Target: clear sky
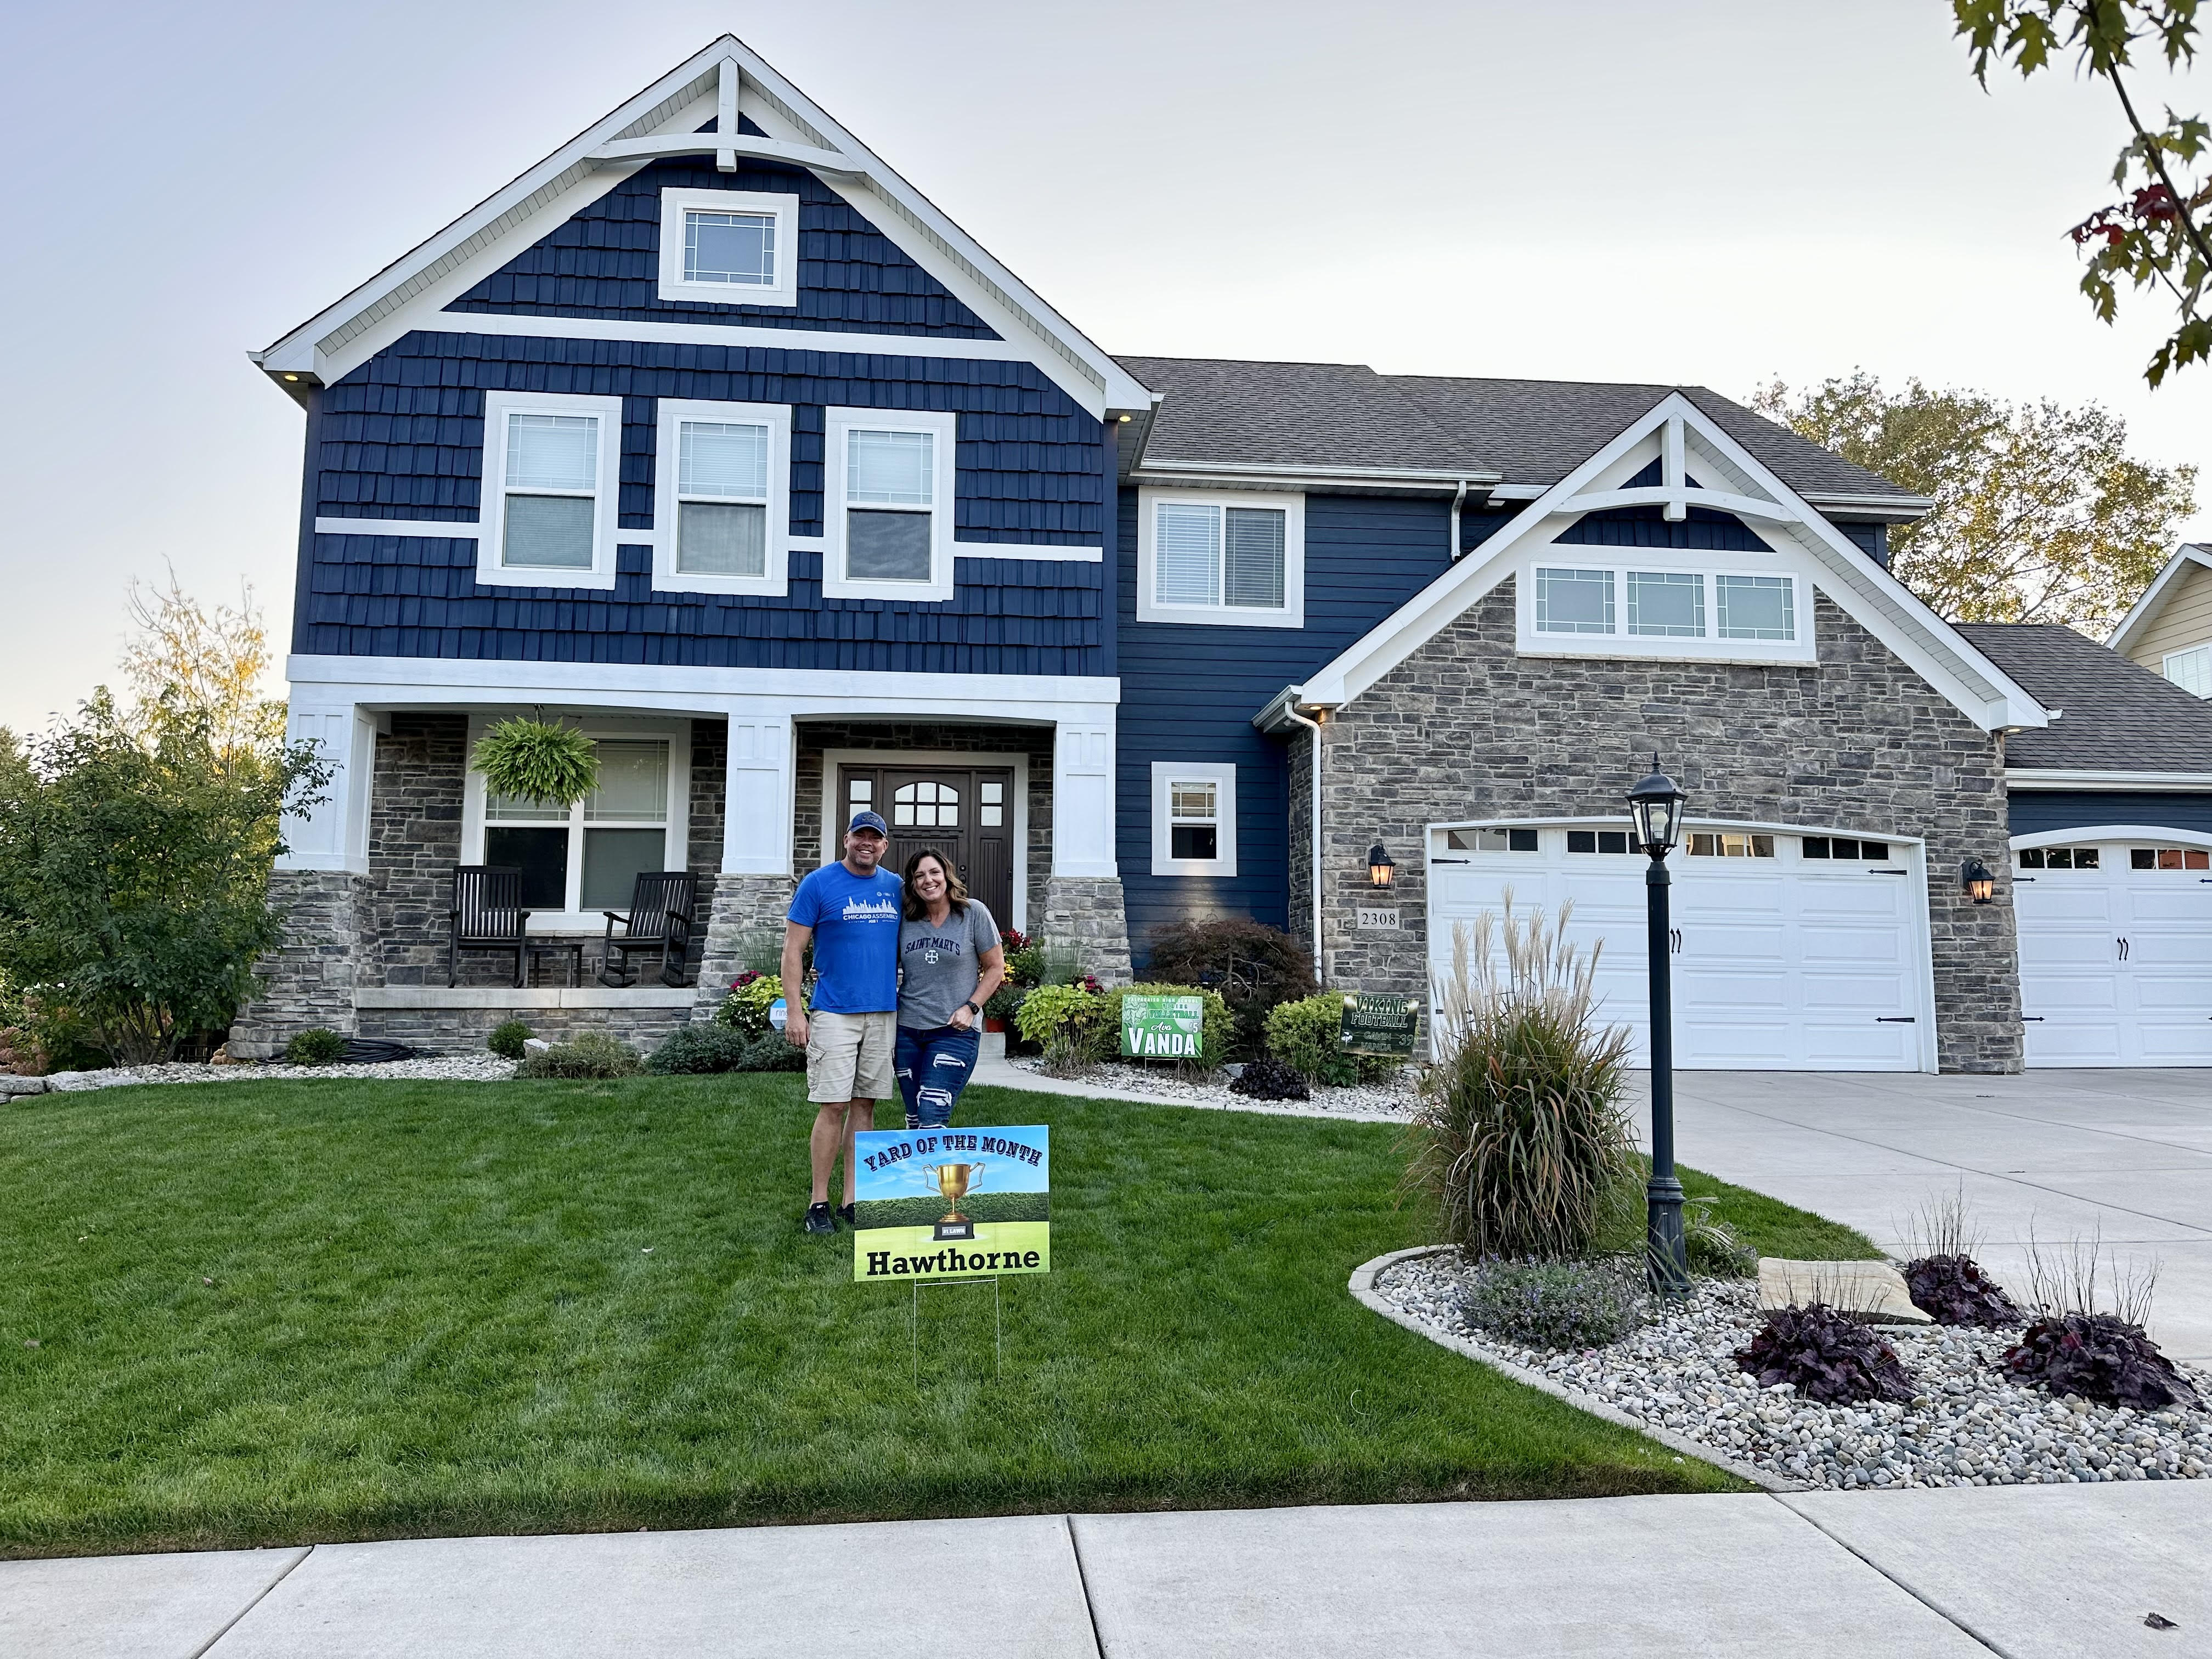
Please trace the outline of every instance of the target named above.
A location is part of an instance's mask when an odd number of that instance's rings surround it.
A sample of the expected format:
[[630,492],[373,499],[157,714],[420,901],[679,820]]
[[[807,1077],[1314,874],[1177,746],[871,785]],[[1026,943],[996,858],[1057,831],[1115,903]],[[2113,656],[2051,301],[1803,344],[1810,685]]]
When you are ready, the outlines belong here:
[[[214,601],[249,581],[287,638],[302,420],[246,360],[726,29],[741,35],[1099,342],[1120,352],[1361,362],[1386,371],[1701,383],[1739,397],[1775,374],[1798,383],[1851,370],[2109,405],[2127,417],[2142,452],[2161,462],[2207,458],[2212,371],[2199,368],[2154,394],[2139,379],[2161,319],[2148,304],[2115,330],[2089,315],[2064,229],[2104,200],[2122,125],[2109,90],[2061,75],[1977,89],[1941,0],[1546,0],[1546,3],[1022,3],[589,4],[567,0],[127,6],[82,3],[0,13],[0,96],[18,152],[0,258],[0,724],[34,727],[113,674],[127,581],[175,568],[190,591]],[[2145,79],[2142,97],[2197,111],[2204,88]]]

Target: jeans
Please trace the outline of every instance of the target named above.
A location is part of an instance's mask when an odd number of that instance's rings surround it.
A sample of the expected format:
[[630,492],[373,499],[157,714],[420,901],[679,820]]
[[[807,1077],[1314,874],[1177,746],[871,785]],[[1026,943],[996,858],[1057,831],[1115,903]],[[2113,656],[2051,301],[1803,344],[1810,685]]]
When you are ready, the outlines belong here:
[[895,1072],[906,1110],[906,1126],[909,1130],[944,1128],[949,1125],[953,1106],[972,1075],[980,1048],[980,1033],[975,1028],[963,1030],[950,1026],[924,1031],[901,1027],[896,1035]]

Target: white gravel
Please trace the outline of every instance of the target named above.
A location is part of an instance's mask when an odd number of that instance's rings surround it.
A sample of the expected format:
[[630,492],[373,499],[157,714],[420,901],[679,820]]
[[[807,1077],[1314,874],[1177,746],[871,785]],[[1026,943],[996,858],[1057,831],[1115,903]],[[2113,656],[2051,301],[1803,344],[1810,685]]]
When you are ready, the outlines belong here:
[[[1181,1074],[1168,1066],[1150,1066],[1115,1060],[1101,1063],[1078,1078],[1060,1079],[1079,1084],[1090,1080],[1103,1086],[1152,1094],[1163,1099],[1231,1108],[1256,1106],[1329,1112],[1382,1113],[1401,1117],[1409,1116],[1418,1103],[1414,1089],[1415,1068],[1405,1066],[1387,1082],[1336,1087],[1315,1083],[1309,1101],[1260,1100],[1231,1092],[1226,1070],[1211,1074],[1212,1080]],[[1007,1063],[1018,1069],[1044,1075],[1042,1060],[1036,1055],[1010,1055]]]
[[200,1084],[275,1079],[370,1079],[501,1081],[513,1077],[515,1063],[488,1054],[421,1058],[400,1061],[311,1066],[245,1063],[219,1066],[178,1063],[52,1073],[43,1079],[49,1091],[82,1091],[136,1085]]
[[[1950,1328],[1884,1332],[1920,1391],[1911,1405],[1824,1406],[1800,1400],[1788,1383],[1763,1390],[1731,1358],[1762,1323],[1749,1282],[1700,1280],[1695,1296],[1614,1346],[1573,1353],[1525,1348],[1466,1326],[1457,1310],[1464,1264],[1453,1254],[1401,1261],[1382,1273],[1376,1292],[1419,1321],[1622,1411],[1781,1477],[1834,1490],[2212,1478],[2212,1411],[2179,1409],[2148,1413],[2062,1399],[2007,1380],[1995,1364],[2018,1330]],[[2212,1398],[2212,1379],[2188,1371],[2207,1398]]]

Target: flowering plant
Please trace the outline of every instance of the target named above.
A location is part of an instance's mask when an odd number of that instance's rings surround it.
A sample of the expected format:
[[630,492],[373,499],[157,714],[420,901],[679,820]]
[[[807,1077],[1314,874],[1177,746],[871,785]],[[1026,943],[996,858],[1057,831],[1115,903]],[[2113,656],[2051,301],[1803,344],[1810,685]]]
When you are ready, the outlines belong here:
[[748,969],[732,980],[730,991],[714,1016],[716,1022],[758,1038],[772,1031],[769,1009],[784,994],[780,977]]

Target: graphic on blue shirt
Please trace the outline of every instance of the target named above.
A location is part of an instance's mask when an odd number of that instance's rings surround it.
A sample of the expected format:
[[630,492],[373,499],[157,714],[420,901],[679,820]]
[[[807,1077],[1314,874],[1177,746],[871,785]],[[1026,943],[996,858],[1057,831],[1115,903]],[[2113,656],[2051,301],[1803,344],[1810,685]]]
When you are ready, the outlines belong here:
[[854,876],[841,860],[814,871],[799,884],[788,913],[789,921],[814,929],[814,964],[818,976],[810,1006],[818,1011],[845,1013],[891,1012],[896,1008],[901,879],[880,867],[867,878]]

